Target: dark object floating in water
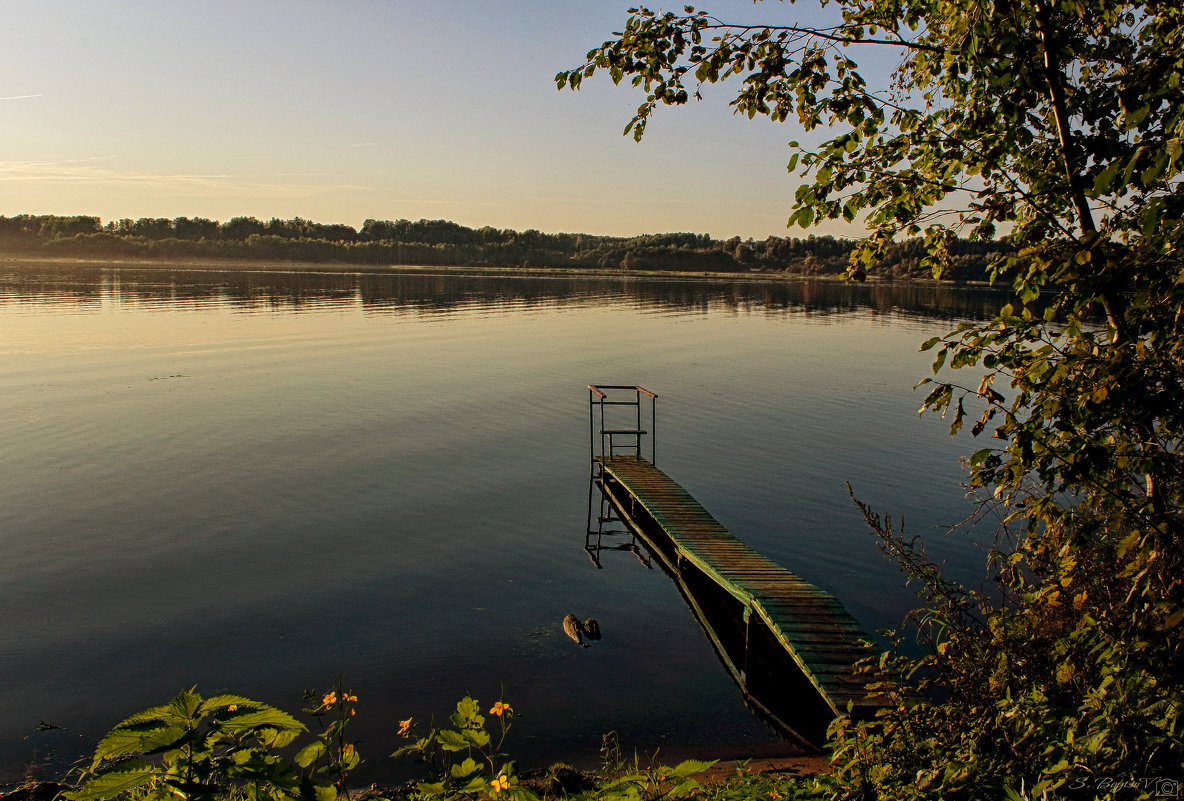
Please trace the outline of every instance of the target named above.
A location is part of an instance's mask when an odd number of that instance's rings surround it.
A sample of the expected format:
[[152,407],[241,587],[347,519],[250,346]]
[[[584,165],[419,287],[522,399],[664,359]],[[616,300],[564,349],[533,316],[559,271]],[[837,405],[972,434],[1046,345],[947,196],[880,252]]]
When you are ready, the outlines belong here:
[[590,646],[582,641],[583,630],[583,626],[579,620],[574,614],[568,614],[563,621],[563,628],[568,637],[582,647],[588,647]]
[[590,640],[597,640],[601,639],[601,634],[598,622],[595,618],[589,617],[583,622],[583,631]]

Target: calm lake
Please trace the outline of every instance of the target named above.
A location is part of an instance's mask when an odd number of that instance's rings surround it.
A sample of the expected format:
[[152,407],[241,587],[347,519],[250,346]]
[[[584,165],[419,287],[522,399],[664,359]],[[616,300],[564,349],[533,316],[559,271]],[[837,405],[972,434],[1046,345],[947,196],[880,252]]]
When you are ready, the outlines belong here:
[[[950,439],[942,421],[916,415],[924,393],[911,390],[932,361],[918,343],[1000,304],[988,290],[805,283],[231,272],[6,265],[0,271],[0,782],[16,782],[27,770],[57,776],[120,719],[194,685],[205,696],[234,691],[298,713],[305,688],[324,689],[341,677],[359,698],[356,728],[366,781],[398,778],[403,768],[390,760],[398,719],[443,717],[465,693],[488,705],[502,697],[521,713],[507,747],[527,768],[558,759],[593,764],[604,732],[616,730],[624,747],[663,758],[748,756],[784,752],[787,746],[747,709],[671,580],[624,552],[603,554],[599,570],[584,551],[589,481],[588,383],[639,384],[657,393],[657,463],[744,542],[837,596],[868,631],[897,625],[916,597],[878,548],[846,492],[899,517],[955,575],[973,579],[983,573],[984,547],[946,529],[970,512],[957,459],[975,449],[969,437]],[[604,639],[583,650],[564,637],[561,619],[568,613],[599,618]]]

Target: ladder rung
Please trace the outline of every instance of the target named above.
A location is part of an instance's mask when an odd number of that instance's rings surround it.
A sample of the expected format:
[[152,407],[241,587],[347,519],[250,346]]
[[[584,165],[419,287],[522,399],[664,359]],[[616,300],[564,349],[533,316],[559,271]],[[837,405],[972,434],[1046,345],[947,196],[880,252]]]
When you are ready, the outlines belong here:
[[601,433],[608,435],[643,435],[649,432],[643,429],[604,429]]

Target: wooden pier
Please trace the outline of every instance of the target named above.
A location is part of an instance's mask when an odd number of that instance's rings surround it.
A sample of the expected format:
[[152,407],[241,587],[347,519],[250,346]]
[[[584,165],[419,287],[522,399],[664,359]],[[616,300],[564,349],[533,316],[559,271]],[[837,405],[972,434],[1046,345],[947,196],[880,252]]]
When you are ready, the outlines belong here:
[[[593,480],[612,509],[600,519],[620,519],[673,578],[747,701],[771,722],[809,744],[818,745],[830,720],[840,714],[869,715],[876,707],[854,670],[855,662],[871,652],[858,642],[867,637],[837,599],[749,547],[729,532],[682,487],[653,464],[642,456],[640,410],[634,427],[606,427],[600,415],[600,448],[596,448],[597,428],[593,411]],[[643,392],[653,401],[656,396],[638,387],[591,386],[593,410],[597,403],[630,406],[632,401],[610,401],[613,392],[635,391],[639,411]],[[648,425],[653,428],[653,405]]]

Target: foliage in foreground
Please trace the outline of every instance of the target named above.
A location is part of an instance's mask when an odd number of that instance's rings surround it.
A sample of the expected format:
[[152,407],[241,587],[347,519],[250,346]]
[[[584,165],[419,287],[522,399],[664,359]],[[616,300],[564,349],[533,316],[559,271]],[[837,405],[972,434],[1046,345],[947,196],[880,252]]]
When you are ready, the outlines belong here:
[[[879,254],[902,236],[925,235],[927,266],[941,276],[955,236],[986,242],[1005,230],[1016,250],[995,260],[994,275],[1015,291],[991,322],[964,324],[922,346],[936,353],[930,392],[921,407],[949,418],[952,431],[992,437],[967,459],[970,487],[998,525],[987,590],[950,583],[900,527],[863,508],[883,549],[920,585],[926,608],[917,622],[931,652],[917,660],[895,650],[871,668],[888,706],[874,722],[840,721],[833,732],[843,798],[978,798],[1078,794],[1127,798],[1174,794],[1184,761],[1184,228],[1184,5],[1164,0],[833,0],[817,15],[780,24],[730,23],[687,5],[681,13],[634,9],[622,31],[588,53],[585,63],[556,77],[559,87],[575,89],[599,71],[646,92],[626,131],[640,139],[658,106],[686,104],[704,85],[737,80],[733,109],[826,133],[817,147],[793,142],[789,169],[801,177],[789,223],[807,226],[829,220],[860,221],[869,233],[851,259],[850,276],[860,281]],[[891,75],[866,80],[855,57],[885,48],[900,62]]]
[[[79,787],[63,794],[66,801],[158,801],[188,799],[195,801],[331,801],[351,794],[346,780],[362,759],[347,733],[357,699],[339,682],[317,705],[304,710],[322,725],[311,743],[298,748],[294,741],[308,729],[282,710],[238,696],[226,695],[205,699],[192,690],[181,692],[166,705],[145,710],[118,724],[100,743],[88,767],[81,769]],[[541,798],[563,798],[575,801],[676,801],[693,798],[709,801],[821,799],[823,782],[749,773],[742,763],[730,777],[705,785],[699,777],[715,763],[688,759],[673,767],[623,757],[615,732],[604,736],[602,767],[590,773],[555,764],[540,776],[526,780],[503,749],[515,715],[511,706],[499,699],[487,712],[498,723],[491,733],[479,702],[466,695],[449,718],[452,728],[430,727],[420,736],[414,719],[401,720],[395,734],[408,741],[390,756],[422,763],[427,776],[400,792],[372,789],[351,795],[377,801],[409,797],[426,801],[474,800],[537,801]]]
[[192,690],[179,693],[168,704],[147,709],[124,720],[101,740],[89,766],[81,771],[79,788],[65,794],[66,801],[95,801],[125,797],[153,801],[184,799],[203,801],[233,797],[255,801],[291,799],[331,801],[337,797],[337,785],[359,760],[353,747],[343,736],[351,697],[341,687],[326,695],[320,707],[310,711],[319,716],[332,709],[337,719],[289,761],[280,753],[308,728],[280,709],[236,695],[222,695],[206,699]]

